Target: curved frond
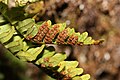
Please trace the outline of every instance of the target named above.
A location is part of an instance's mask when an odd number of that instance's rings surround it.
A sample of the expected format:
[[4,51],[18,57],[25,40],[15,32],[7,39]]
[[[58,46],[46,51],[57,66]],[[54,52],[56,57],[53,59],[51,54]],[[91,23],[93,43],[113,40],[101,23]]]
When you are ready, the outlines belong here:
[[[38,46],[32,45],[34,44],[29,43],[21,36],[20,35],[22,34],[24,36],[27,37],[28,35],[34,38],[39,31],[37,33],[34,31],[36,27],[36,31],[38,30],[40,26],[37,25],[39,24],[35,24],[34,20],[30,19],[26,20],[28,21],[23,21],[18,23],[19,26],[18,26],[15,28],[22,33],[20,34],[14,29],[14,26],[12,26],[9,24],[7,24],[0,26],[0,42],[4,44],[4,45],[8,50],[22,61],[32,62],[44,71],[49,75],[54,78],[56,79],[63,80],[68,80],[72,79],[73,80],[78,80],[74,78],[77,76],[82,80],[87,80],[89,79],[89,75],[86,79],[86,76],[84,75],[81,76],[82,72],[83,74],[83,69],[81,68],[77,68],[78,64],[78,62],[76,61],[65,61],[65,60],[67,57],[68,56],[64,53],[57,53],[54,51],[49,50],[45,45]],[[50,25],[52,23],[49,21],[48,20],[46,25]],[[65,28],[65,27],[64,28],[60,28],[58,29],[62,32]],[[50,26],[49,29],[53,29],[54,28]],[[35,28],[33,27],[28,27],[31,26],[35,26]],[[45,21],[44,24],[46,23]],[[27,25],[22,25],[25,24]],[[61,25],[63,24],[58,24]]]
[[[72,29],[68,27],[66,29],[66,24],[64,23],[60,23],[52,25],[52,22],[49,20],[42,23],[40,22],[36,23],[34,19],[30,18],[26,19],[25,15],[25,11],[21,11],[24,9],[20,7],[17,7],[14,9],[10,11],[8,9],[8,1],[10,0],[0,0],[0,42],[4,44],[4,45],[8,50],[22,61],[25,61],[33,63],[36,65],[49,75],[54,78],[60,80],[88,80],[90,79],[90,75],[88,74],[83,74],[83,69],[81,68],[77,68],[78,64],[78,62],[76,61],[66,61],[67,55],[64,53],[58,53],[53,50],[51,50],[44,45],[47,44],[56,44],[75,45],[92,45],[99,44],[104,41],[102,40],[95,40],[91,38],[93,37],[89,37],[87,32],[80,33],[75,31],[72,27]],[[15,5],[19,6],[23,6],[26,5],[27,2],[34,2],[39,0],[15,0]],[[19,14],[16,13],[20,11],[21,13]],[[36,45],[32,43],[37,43]],[[18,15],[15,15],[13,14],[17,14]]]
[[104,41],[102,40],[95,40],[91,38],[93,37],[89,37],[87,32],[79,33],[80,32],[75,32],[75,30],[74,29],[66,28],[66,24],[64,23],[62,23],[51,25],[51,21],[50,20],[46,21],[41,24],[39,24],[35,23],[34,19],[30,19],[31,18],[18,22],[17,30],[23,35],[24,35],[25,38],[32,41],[33,42],[39,43],[54,44],[62,44],[77,45],[87,45],[98,44]]

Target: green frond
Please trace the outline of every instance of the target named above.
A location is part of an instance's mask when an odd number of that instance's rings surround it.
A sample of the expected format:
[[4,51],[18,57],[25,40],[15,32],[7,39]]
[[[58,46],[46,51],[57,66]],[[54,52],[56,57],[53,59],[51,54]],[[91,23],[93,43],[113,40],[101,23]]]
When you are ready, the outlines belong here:
[[[36,65],[52,77],[56,79],[63,80],[88,80],[90,79],[90,75],[88,74],[83,74],[83,69],[81,68],[77,68],[78,64],[78,62],[76,61],[65,61],[65,60],[67,57],[68,56],[64,53],[58,53],[53,50],[54,51],[49,50],[45,45],[46,44],[56,44],[75,45],[90,45],[99,44],[104,41],[102,40],[95,40],[91,38],[93,37],[88,36],[88,33],[86,32],[81,33],[77,32],[72,28],[72,29],[68,27],[66,29],[66,24],[64,23],[52,24],[52,22],[50,20],[42,22],[37,22],[37,24],[33,18],[28,18],[22,15],[26,15],[23,13],[19,14],[19,17],[18,15],[14,15],[19,9],[20,8],[10,11],[8,9],[8,1],[10,0],[0,0],[0,13],[1,11],[0,18],[0,42],[13,54],[22,61],[25,61],[30,62]],[[22,6],[26,5],[28,1],[30,2],[34,2],[39,0],[15,0],[15,4],[18,6]],[[10,16],[10,14],[14,12],[15,10],[16,12]],[[38,44],[33,44],[33,43],[37,43]],[[21,15],[22,17],[22,18],[20,17]]]
[[[68,28],[64,28],[66,27],[66,24],[64,23],[62,23],[51,25],[51,21],[49,20],[44,22],[40,25],[37,24],[37,25],[36,24],[34,20],[29,18],[30,19],[28,19],[18,22],[17,30],[27,39],[37,43],[48,43],[52,44],[50,43],[57,44],[63,44],[78,45],[87,45],[98,44],[102,42],[104,40],[95,40],[91,38],[93,37],[89,37],[87,32],[84,32],[80,34],[78,31],[77,34],[73,28],[72,29]],[[36,27],[36,26],[40,26],[38,27],[40,28]]]
[[54,55],[55,53],[55,51],[44,50],[43,56],[34,63],[38,65],[42,64],[46,64],[48,59]]
[[[24,6],[29,2],[35,2],[40,0],[15,0],[14,3],[16,6]],[[0,0],[0,2],[1,2],[5,4],[9,5],[10,0]],[[15,6],[14,5],[14,7],[15,7]]]
[[19,57],[21,59],[19,60],[26,61],[32,61],[36,60],[37,56],[41,53],[45,45],[40,46],[42,47],[31,48],[26,51],[19,51],[15,56]]
[[[0,26],[1,29],[1,32],[0,32],[0,40],[3,43],[7,42],[9,39],[11,39],[11,37],[13,36],[13,33],[15,32],[14,26],[11,26],[11,25],[5,25],[5,26],[3,25],[3,26]],[[9,27],[6,29],[3,28],[3,26],[5,27],[6,26],[6,27]],[[9,29],[8,29],[9,28]]]
[[76,76],[71,80],[89,80],[90,79],[90,75],[89,74],[85,74],[81,76]]
[[[53,73],[55,74],[53,75],[49,75],[52,76],[53,78],[60,79],[71,79],[75,77],[76,76],[82,77],[83,76],[79,76],[83,73],[83,69],[81,68],[77,68],[78,64],[78,62],[76,61],[65,61],[65,60],[67,57],[68,56],[64,53],[56,53],[55,51],[51,51],[48,49],[47,49],[45,45],[42,45],[38,47],[32,47],[32,45],[29,45],[24,38],[23,38],[18,34],[14,28],[15,27],[8,24],[5,25],[2,25],[0,28],[1,32],[0,33],[0,40],[10,52],[20,59],[21,61],[34,62],[34,64],[40,66],[43,70],[45,69],[49,71],[49,70]],[[29,29],[27,25],[27,28],[22,29],[20,28],[23,28],[23,23],[26,24],[28,21],[29,23],[33,23],[32,21],[34,20],[27,19],[27,22],[26,21],[21,22],[21,24],[19,22],[19,25],[22,25],[22,26],[16,27],[17,30],[21,31],[21,33],[24,37],[27,36],[23,34],[25,30],[26,32],[28,28]],[[11,34],[12,33],[7,34],[9,33],[6,33],[10,31],[13,30],[12,35]],[[48,25],[52,24],[51,23],[50,21],[46,21],[50,23]],[[6,36],[7,35],[11,35],[11,36],[12,37]],[[3,41],[4,37],[6,40]],[[73,32],[74,32],[74,30],[70,30]],[[56,77],[58,75],[61,77]],[[29,34],[30,35],[32,32]],[[60,25],[62,25],[61,23]],[[49,74],[49,72],[47,73]]]

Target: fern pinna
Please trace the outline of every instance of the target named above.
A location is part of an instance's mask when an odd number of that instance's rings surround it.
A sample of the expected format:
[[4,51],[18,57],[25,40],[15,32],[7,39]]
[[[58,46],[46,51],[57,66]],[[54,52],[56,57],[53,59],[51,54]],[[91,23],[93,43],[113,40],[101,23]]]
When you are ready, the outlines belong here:
[[18,22],[18,26],[16,27],[19,32],[28,40],[32,41],[33,42],[40,43],[53,44],[51,43],[56,44],[65,44],[76,45],[74,44],[79,45],[84,45],[99,44],[101,42],[103,41],[101,40],[93,40],[92,37],[88,37],[88,33],[86,32],[85,32],[81,34],[78,32],[76,33],[74,29],[66,28],[66,24],[64,23],[62,23],[51,25],[51,21],[49,20],[42,23],[35,23],[35,20],[33,19],[28,19]]
[[5,13],[7,13],[7,11],[5,11],[6,6],[2,6],[0,18],[0,42],[12,53],[22,61],[25,61],[33,63],[36,65],[44,71],[49,75],[54,78],[58,80],[86,80],[90,79],[90,75],[88,74],[81,74],[83,73],[83,69],[81,68],[77,68],[78,64],[78,62],[76,61],[65,61],[65,60],[67,57],[65,53],[57,53],[53,50],[50,50],[50,48],[45,46],[45,44],[57,44],[82,45],[87,45],[98,44],[102,42],[102,40],[94,40],[90,37],[88,37],[88,33],[86,32],[85,32],[81,34],[78,32],[76,33],[74,29],[66,28],[66,24],[64,23],[62,23],[51,25],[51,21],[50,20],[42,22],[38,22],[36,23],[34,19],[30,18],[19,21],[20,20],[14,21],[10,20],[9,16]]

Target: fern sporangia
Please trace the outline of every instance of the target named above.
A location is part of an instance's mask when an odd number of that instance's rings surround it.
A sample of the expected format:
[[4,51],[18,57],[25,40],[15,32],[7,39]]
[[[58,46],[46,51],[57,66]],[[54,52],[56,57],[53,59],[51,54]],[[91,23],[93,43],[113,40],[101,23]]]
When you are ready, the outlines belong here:
[[62,23],[51,25],[51,21],[50,20],[46,21],[41,24],[37,23],[39,24],[35,23],[34,19],[30,19],[30,18],[19,22],[18,23],[17,30],[28,40],[30,40],[37,43],[44,43],[49,44],[47,43],[52,44],[52,43],[57,44],[65,44],[76,45],[74,44],[79,45],[85,45],[98,44],[102,42],[104,40],[95,40],[91,38],[93,37],[88,37],[88,33],[86,32],[85,32],[81,34],[78,32],[76,33],[74,29],[66,28],[66,24],[64,23]]
[[[81,68],[77,68],[78,64],[78,62],[76,61],[64,61],[67,57],[65,53],[57,53],[54,51],[49,50],[45,45],[42,45],[39,47],[36,46],[36,48],[34,45],[27,43],[27,41],[19,35],[17,31],[15,30],[14,26],[11,26],[10,24],[7,24],[0,26],[0,39],[1,43],[3,43],[6,48],[17,57],[22,61],[32,62],[33,63],[42,69],[48,74],[52,77],[57,79],[60,80],[77,80],[81,79],[83,80],[87,80],[91,77],[90,76],[89,74],[85,74],[81,76],[79,76],[83,73],[83,69]],[[32,47],[33,46],[35,47]]]
[[[31,18],[25,19],[21,21],[14,21],[14,23],[10,20],[8,15],[4,14],[5,13],[3,12],[8,13],[4,10],[8,10],[4,8],[4,6],[0,5],[0,9],[0,10],[2,14],[0,14],[0,41],[8,50],[22,61],[25,61],[30,62],[36,65],[44,71],[49,75],[54,78],[58,80],[88,80],[90,79],[90,75],[88,74],[81,74],[83,73],[83,69],[81,68],[77,68],[78,64],[78,62],[76,61],[65,61],[65,60],[67,57],[68,56],[64,53],[58,53],[53,50],[50,50],[49,47],[46,47],[45,44],[57,44],[82,45],[87,45],[98,44],[102,42],[102,40],[95,40],[90,37],[88,37],[88,33],[86,32],[80,34],[79,32],[76,33],[74,29],[66,28],[66,24],[64,23],[62,23],[51,25],[52,24],[50,20],[42,22],[43,23],[39,22],[36,23],[34,19]],[[33,44],[33,43],[37,43],[38,44]],[[2,6],[2,9],[1,7]]]

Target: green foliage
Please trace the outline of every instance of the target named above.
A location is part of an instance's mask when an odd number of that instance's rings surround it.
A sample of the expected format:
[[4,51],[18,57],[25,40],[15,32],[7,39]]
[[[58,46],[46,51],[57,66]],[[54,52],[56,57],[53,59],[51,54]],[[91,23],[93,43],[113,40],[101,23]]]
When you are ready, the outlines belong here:
[[83,34],[77,33],[76,33],[74,29],[66,28],[65,29],[66,25],[65,23],[62,23],[51,25],[51,21],[50,20],[46,21],[39,25],[40,24],[35,23],[34,19],[30,19],[31,18],[18,22],[17,30],[27,39],[33,41],[31,42],[42,43],[48,43],[52,44],[50,43],[57,44],[65,44],[76,45],[74,44],[81,45],[85,45],[98,44],[102,42],[102,40],[95,40],[91,38],[93,37],[88,37],[88,33],[87,32],[81,33]]
[[[0,40],[5,46],[8,50],[22,61],[25,61],[32,62],[40,67],[44,69],[47,69],[48,73],[48,74],[52,72],[50,71],[51,69],[53,74],[54,72],[54,75],[49,75],[57,79],[70,79],[74,78],[74,77],[82,74],[83,73],[83,69],[81,68],[75,68],[78,66],[78,62],[76,61],[64,61],[67,57],[65,53],[57,53],[54,51],[49,50],[49,48],[48,48],[44,45],[42,45],[38,47],[34,45],[27,43],[27,41],[18,34],[15,29],[11,26],[7,24],[0,26],[1,33],[0,31],[0,38],[1,36]],[[7,35],[2,33],[8,33],[6,32],[12,31],[13,29],[14,33],[12,33],[12,37],[6,36]],[[7,38],[4,40],[2,39]],[[80,75],[79,77],[81,77]],[[10,33],[9,34],[10,36]]]
[[[7,42],[13,35],[13,34],[15,30],[14,31],[14,26],[9,26],[11,25],[7,24],[2,26],[0,26],[1,31],[0,34],[1,32],[0,37],[0,41],[3,43]],[[8,28],[6,29],[4,29],[5,26]]]
[[[83,73],[83,69],[81,68],[77,68],[78,64],[78,62],[76,61],[65,61],[65,60],[67,57],[65,53],[57,53],[53,50],[50,50],[47,46],[46,48],[45,44],[50,43],[54,44],[79,45],[87,45],[98,44],[102,42],[104,40],[95,40],[91,38],[93,37],[88,37],[88,33],[86,32],[80,34],[79,32],[76,33],[74,29],[66,28],[66,24],[64,23],[62,23],[51,25],[52,24],[50,20],[40,23],[41,22],[36,23],[34,19],[30,18],[27,18],[27,16],[21,16],[25,14],[24,10],[20,15],[14,14],[11,18],[11,13],[19,11],[20,7],[16,7],[16,9],[14,9],[8,10],[7,5],[0,3],[0,13],[1,11],[0,20],[0,42],[4,44],[4,45],[8,50],[22,61],[25,61],[33,63],[43,70],[44,71],[49,75],[54,78],[61,80],[88,80],[90,79],[90,75],[88,74],[81,74]],[[16,0],[19,2],[15,3],[20,6],[26,5],[25,4],[29,1],[27,0]],[[1,1],[7,4],[5,1],[7,1],[6,0]],[[37,0],[35,0],[28,0],[33,2]],[[24,17],[20,19],[19,18],[20,16]],[[22,11],[24,7],[21,7],[21,9]],[[37,43],[36,45],[32,43]]]
[[[23,6],[27,4],[29,2],[35,2],[40,0],[13,0],[14,4],[17,6]],[[10,0],[0,0],[0,2],[4,3],[8,5],[10,2]]]

